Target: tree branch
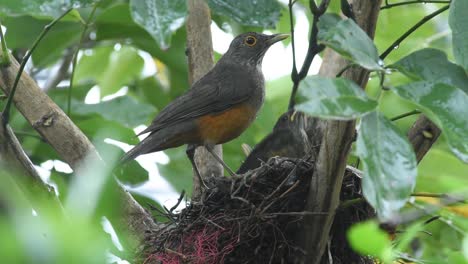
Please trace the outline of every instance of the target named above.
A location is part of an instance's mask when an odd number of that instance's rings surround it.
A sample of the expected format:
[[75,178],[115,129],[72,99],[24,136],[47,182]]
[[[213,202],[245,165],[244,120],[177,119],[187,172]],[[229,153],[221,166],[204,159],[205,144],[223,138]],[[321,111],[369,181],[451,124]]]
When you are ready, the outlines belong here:
[[313,15],[313,19],[311,32],[309,38],[309,44],[305,59],[301,68],[299,72],[297,71],[297,67],[295,59],[295,50],[294,33],[293,14],[292,9],[294,2],[289,1],[290,26],[291,30],[291,40],[293,56],[293,67],[291,75],[291,78],[293,82],[293,86],[291,94],[289,103],[288,110],[292,110],[294,107],[296,94],[300,83],[307,75],[314,57],[320,52],[324,49],[324,45],[318,44],[317,40],[318,30],[318,26],[317,24],[320,16],[324,14],[328,7],[329,0],[323,0],[319,7],[316,6],[314,0],[310,0],[310,9]]
[[[347,157],[355,132],[355,121],[322,121],[325,126],[323,140],[320,149],[307,199],[306,211],[319,212],[328,212],[327,216],[304,216],[304,232],[300,234],[302,245],[306,253],[305,257],[299,262],[303,263],[310,263],[315,264],[320,262],[328,241],[330,229],[333,222],[336,209],[339,203],[339,199],[344,172],[346,165]],[[357,23],[372,39],[374,34],[381,1],[365,0],[357,0],[352,3]],[[333,51],[327,49],[319,74],[321,75],[333,77],[349,63]],[[368,79],[368,71],[357,67],[353,67],[344,73],[343,76],[354,81],[362,87],[366,86]]]
[[[189,82],[192,83],[206,74],[213,66],[213,57],[212,40],[210,28],[211,22],[211,17],[209,8],[205,1],[201,0],[187,0],[189,14],[187,20],[186,26],[187,32],[187,44],[189,68]],[[206,183],[208,177],[219,176],[224,172],[222,165],[217,161],[212,156],[205,148],[199,147],[195,153],[195,161],[202,177]],[[195,199],[201,195],[201,186],[198,178],[194,174],[193,181],[193,190],[192,198]],[[222,147],[219,145],[214,148],[215,153],[222,158]]]
[[9,125],[4,126],[0,125],[0,167],[5,168],[13,175],[15,176],[16,183],[19,184],[26,193],[34,209],[40,213],[48,214],[52,213],[56,217],[63,217],[63,207],[55,193],[53,188],[42,181],[36,170],[24,151]]
[[[57,152],[62,159],[70,165],[70,167],[76,171],[90,157],[96,160],[102,160],[94,147],[89,140],[59,107],[42,91],[28,74],[23,73],[18,82],[18,88],[13,98],[13,101],[18,109],[28,121],[39,133]],[[145,235],[145,231],[155,224],[149,214],[133,199],[129,193],[116,183],[115,189],[119,194],[122,218],[115,219],[116,226],[123,232],[134,235],[135,241],[143,245]],[[7,95],[10,94],[13,80],[19,71],[19,63],[11,56],[12,64],[6,68],[0,68],[0,87]],[[103,161],[101,166],[105,166]]]
[[405,1],[397,3],[392,4],[388,4],[388,3],[380,8],[382,10],[389,9],[395,7],[404,5],[417,4],[436,3],[443,3],[450,4],[451,1],[439,0],[417,0],[415,1]]
[[417,23],[407,31],[393,43],[379,56],[382,60],[384,59],[409,36],[420,27],[427,22],[436,16],[445,11],[451,6],[447,5],[443,7],[428,15],[423,18]]

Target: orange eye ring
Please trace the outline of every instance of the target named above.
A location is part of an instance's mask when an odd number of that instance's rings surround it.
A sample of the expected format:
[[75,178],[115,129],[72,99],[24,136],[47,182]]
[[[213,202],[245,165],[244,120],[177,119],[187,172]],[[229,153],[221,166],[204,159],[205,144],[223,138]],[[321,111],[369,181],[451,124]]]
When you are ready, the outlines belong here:
[[244,43],[248,46],[252,47],[252,46],[256,45],[257,41],[257,39],[253,36],[249,35],[251,36],[248,36],[245,38]]

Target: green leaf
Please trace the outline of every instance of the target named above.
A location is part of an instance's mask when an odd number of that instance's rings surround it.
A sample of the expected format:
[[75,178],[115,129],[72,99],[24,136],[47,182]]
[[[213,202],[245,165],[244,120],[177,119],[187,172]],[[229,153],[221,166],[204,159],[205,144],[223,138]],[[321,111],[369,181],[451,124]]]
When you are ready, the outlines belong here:
[[172,34],[183,25],[187,11],[186,8],[186,1],[182,0],[130,0],[131,15],[134,21],[145,29],[156,41],[161,48],[162,49],[166,49],[169,47]]
[[465,235],[465,236],[462,243],[462,251],[464,256],[467,261],[468,259],[468,235]]
[[82,54],[84,55],[79,59],[75,72],[74,80],[76,84],[77,83],[89,82],[91,80],[97,81],[98,78],[100,78],[108,67],[111,55],[114,50],[114,46],[107,45],[105,46],[98,46],[88,50]]
[[378,258],[385,263],[391,263],[393,258],[392,255],[392,248],[391,241],[386,233],[380,229],[378,223],[372,221],[368,221],[362,223],[354,224],[350,229],[347,234],[348,239],[353,249],[363,255],[370,255]]
[[346,19],[338,22],[335,26],[331,27],[330,22],[319,23],[319,29],[318,38],[319,42],[333,49],[345,58],[350,60],[369,70],[375,70],[379,71],[384,70],[376,48],[374,44],[367,34],[351,19]]
[[468,95],[458,88],[442,83],[437,83],[429,81],[419,81],[396,87],[392,90],[400,96],[421,106],[421,110],[435,123],[440,127],[453,153],[464,162],[468,162]]
[[468,9],[468,1],[464,0],[453,0],[450,7],[449,22],[450,27],[452,31],[452,37],[453,51],[456,61],[466,70],[468,70],[468,33],[466,29],[468,28],[468,17],[466,13]]
[[123,46],[121,49],[113,52],[110,58],[109,65],[103,73],[98,79],[98,84],[100,87],[101,97],[117,92],[122,86],[139,77],[143,69],[144,64],[144,60],[139,56],[138,52],[135,48],[128,46]]
[[[48,66],[61,58],[66,48],[78,42],[82,28],[82,27],[79,23],[69,22],[59,22],[53,26],[47,34],[41,41],[32,55],[32,58],[35,66],[40,67]],[[26,16],[19,17],[6,17],[3,22],[8,29],[5,37],[9,48],[14,49],[30,49],[33,43],[43,29],[50,21]]]
[[36,0],[32,1],[24,0],[2,0],[0,7],[0,14],[3,14],[7,16],[22,15],[30,15],[50,17],[58,17],[64,13],[67,9],[72,8],[80,8],[90,6],[96,0],[71,0],[67,1],[59,0]]
[[364,167],[364,176],[362,181],[363,189],[363,194],[367,201],[375,208],[380,219],[387,219],[404,206],[415,186],[417,173],[417,167],[416,158],[412,147],[404,135],[386,118],[381,114],[377,112],[372,112],[362,118],[358,133],[356,154],[362,159]]
[[402,73],[414,80],[424,80],[445,83],[459,88],[463,90],[468,94],[468,77],[464,69],[456,64],[450,62],[447,58],[446,54],[440,50],[427,48],[429,49],[425,49],[419,50],[403,58],[391,66],[397,69]]
[[249,26],[273,28],[279,20],[281,13],[281,5],[275,0],[238,0],[234,1],[230,0],[209,0],[208,2],[213,12],[223,16],[231,18],[235,21],[243,25]]
[[374,110],[377,106],[377,102],[369,98],[361,88],[353,82],[344,78],[337,78],[331,79],[318,76],[309,76],[300,85],[299,90],[301,103],[296,106],[297,110],[302,111],[310,115],[325,118],[345,120],[354,119]]
[[[135,187],[139,185],[143,184],[149,180],[149,173],[145,169],[141,167],[137,161],[133,160],[128,162],[121,166],[118,166],[113,172],[114,174],[123,184],[128,185]],[[119,148],[111,144],[107,144],[105,148],[117,150],[122,154],[118,156],[123,156],[124,152]]]
[[156,110],[152,105],[137,102],[134,98],[127,96],[121,96],[108,101],[104,101],[97,104],[86,104],[78,102],[73,102],[73,114],[83,116],[93,114],[97,114],[108,120],[117,122],[130,128],[133,128],[139,125],[147,123],[150,118],[154,117]]

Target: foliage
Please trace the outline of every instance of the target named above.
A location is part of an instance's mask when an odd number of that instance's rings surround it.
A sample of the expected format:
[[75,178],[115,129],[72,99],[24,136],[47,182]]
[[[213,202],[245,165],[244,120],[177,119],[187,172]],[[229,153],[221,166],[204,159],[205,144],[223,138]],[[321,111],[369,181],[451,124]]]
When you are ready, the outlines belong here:
[[[331,48],[353,63],[374,71],[364,92],[354,82],[341,78],[307,77],[298,88],[302,98],[297,108],[313,116],[342,120],[358,119],[358,138],[353,155],[361,159],[364,172],[364,196],[376,210],[381,221],[389,219],[404,210],[405,205],[421,206],[432,205],[435,201],[409,199],[412,192],[448,193],[467,191],[468,134],[468,39],[467,0],[452,0],[449,12],[436,17],[414,32],[382,60],[377,53],[386,49],[403,33],[440,4],[413,4],[381,10],[374,42],[351,20],[340,20],[336,15],[326,14],[319,22],[319,42]],[[0,3],[0,20],[7,29],[5,38],[9,48],[19,57],[28,50],[43,28],[69,8],[75,9],[56,24],[39,44],[33,55],[29,72],[63,110],[71,103],[70,117],[93,142],[111,166],[123,151],[104,140],[109,138],[133,145],[138,141],[132,129],[140,125],[148,125],[152,117],[170,101],[188,89],[184,20],[187,13],[185,1],[153,0],[121,0],[25,1],[7,0]],[[10,246],[0,249],[0,257],[7,262],[62,263],[76,252],[87,252],[76,263],[102,263],[105,250],[112,246],[102,233],[100,223],[95,216],[83,219],[77,215],[68,224],[48,217],[32,217],[22,211],[0,217],[0,244]],[[394,242],[404,246],[390,247],[390,241],[374,222],[357,225],[349,234],[350,241],[359,252],[372,255],[388,262],[397,256],[413,256],[418,260],[431,260],[435,263],[461,263],[468,259],[467,206],[456,209],[447,206],[439,212],[442,220],[418,226],[418,230],[430,231],[432,236],[410,231],[407,240],[420,242],[422,246],[413,252],[410,243]],[[214,22],[226,31],[267,30],[275,33],[289,29],[287,6],[276,1],[243,1],[209,0]],[[292,84],[288,77],[268,81],[266,103],[254,124],[240,137],[224,146],[224,158],[229,165],[237,168],[245,157],[241,149],[242,142],[252,146],[267,134],[280,114],[285,113]],[[420,164],[416,164],[413,151],[404,135],[417,116],[391,121],[390,117],[419,109],[442,129],[442,136]],[[168,156],[155,158],[160,175],[177,191],[186,190],[190,193],[191,170],[183,148],[163,152]],[[58,158],[53,149],[41,141],[19,113],[13,113],[11,123],[33,163],[39,165]],[[57,184],[60,199],[65,202],[71,192],[72,175],[53,167],[50,182]],[[134,163],[118,175],[120,180],[133,186],[144,184],[149,176],[139,164]],[[10,186],[0,193],[0,215],[4,200],[14,200],[6,208],[28,207],[27,202],[22,203],[21,192],[14,193],[16,184],[6,185],[7,180],[0,178],[0,186]],[[80,44],[73,88],[69,86],[70,72],[57,69],[74,54]],[[102,187],[96,202],[90,206],[115,206]],[[306,12],[310,26],[312,19],[307,9],[309,1],[297,1],[295,6],[297,13]],[[96,12],[82,42],[79,36],[94,7]],[[99,100],[94,104],[85,104],[85,98],[99,89]],[[55,76],[62,80],[58,86],[46,87]],[[90,184],[99,183],[99,177],[88,177]],[[338,11],[337,1],[332,1],[331,11]],[[153,182],[149,184],[164,186],[161,182]],[[44,232],[49,239],[40,237]],[[100,173],[87,172],[95,176]],[[156,201],[171,199],[166,197]]]

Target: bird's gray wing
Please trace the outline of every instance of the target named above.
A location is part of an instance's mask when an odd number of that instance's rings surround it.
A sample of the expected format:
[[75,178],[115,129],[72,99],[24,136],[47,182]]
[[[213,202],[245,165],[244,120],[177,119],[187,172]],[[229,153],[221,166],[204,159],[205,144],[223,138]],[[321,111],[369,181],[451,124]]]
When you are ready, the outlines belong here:
[[158,114],[149,127],[139,134],[151,132],[155,132],[169,125],[199,117],[208,114],[213,114],[222,112],[248,99],[251,94],[249,87],[255,85],[251,78],[237,78],[240,70],[230,69],[229,72],[222,72],[213,79],[213,75],[217,72],[211,72],[198,81],[194,85],[189,91],[172,102],[168,105]]

